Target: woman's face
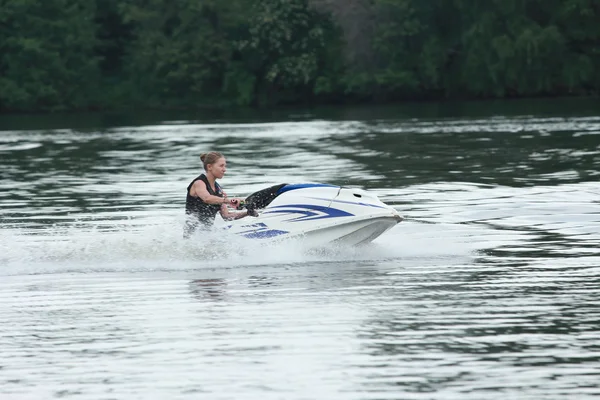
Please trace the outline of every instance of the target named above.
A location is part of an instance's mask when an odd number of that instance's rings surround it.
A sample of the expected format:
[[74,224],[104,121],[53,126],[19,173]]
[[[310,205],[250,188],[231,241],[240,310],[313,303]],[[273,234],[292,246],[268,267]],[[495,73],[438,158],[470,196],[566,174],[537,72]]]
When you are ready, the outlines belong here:
[[223,178],[224,175],[226,171],[226,159],[223,157],[217,160],[214,164],[210,164],[207,166],[210,173],[211,172],[215,178],[219,179]]

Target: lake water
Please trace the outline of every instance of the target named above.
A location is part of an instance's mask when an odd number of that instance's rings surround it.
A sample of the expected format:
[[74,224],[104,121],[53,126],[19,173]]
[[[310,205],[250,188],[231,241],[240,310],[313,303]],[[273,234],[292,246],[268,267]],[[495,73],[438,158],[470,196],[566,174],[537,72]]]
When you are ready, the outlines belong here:
[[[572,102],[543,101],[352,108],[246,116],[151,115],[142,117],[98,116],[2,117],[0,124],[0,398],[5,399],[347,399],[592,399],[600,395],[600,102],[591,100]],[[372,190],[407,219],[367,247],[327,252],[307,252],[294,242],[266,248],[224,237],[213,246],[181,239],[186,185],[200,172],[199,153],[215,149],[227,155],[228,171],[221,183],[229,195],[243,195],[276,183],[311,181],[357,186]]]

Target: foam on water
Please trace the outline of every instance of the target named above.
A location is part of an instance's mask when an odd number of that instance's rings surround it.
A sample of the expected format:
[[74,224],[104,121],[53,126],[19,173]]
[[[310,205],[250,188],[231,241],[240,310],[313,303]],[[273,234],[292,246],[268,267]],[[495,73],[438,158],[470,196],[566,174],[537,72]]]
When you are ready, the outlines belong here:
[[138,225],[133,224],[114,225],[108,230],[92,223],[49,227],[36,230],[34,235],[30,229],[24,232],[17,228],[0,229],[0,261],[4,266],[0,274],[10,275],[71,272],[90,273],[101,271],[116,271],[123,272],[197,270],[242,266],[326,262],[359,261],[411,258],[468,257],[477,247],[472,240],[478,229],[453,225],[445,226],[406,221],[398,225],[371,244],[358,247],[333,247],[316,249],[305,245],[302,240],[291,240],[275,243],[269,243],[242,238],[217,232],[199,234],[188,240],[182,238],[182,220],[173,218],[155,218]]

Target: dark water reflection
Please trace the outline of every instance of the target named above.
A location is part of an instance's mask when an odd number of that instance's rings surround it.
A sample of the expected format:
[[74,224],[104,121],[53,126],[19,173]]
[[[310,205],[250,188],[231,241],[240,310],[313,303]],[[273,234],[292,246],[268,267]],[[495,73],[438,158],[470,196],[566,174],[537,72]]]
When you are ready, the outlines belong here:
[[[388,172],[376,180],[367,174],[361,183],[375,187],[396,187],[409,184],[445,181],[461,181],[485,184],[496,184],[514,186],[534,186],[540,184],[556,185],[566,182],[594,181],[598,179],[598,130],[599,119],[588,119],[580,131],[561,132],[556,130],[555,123],[551,120],[528,125],[528,120],[486,120],[485,132],[479,131],[481,123],[473,124],[470,120],[458,125],[453,121],[372,124],[365,129],[339,137],[333,137],[324,143],[319,143],[319,149],[330,148],[336,150],[336,154],[365,165],[366,169],[377,175],[384,171]],[[567,119],[560,124],[571,124]]]

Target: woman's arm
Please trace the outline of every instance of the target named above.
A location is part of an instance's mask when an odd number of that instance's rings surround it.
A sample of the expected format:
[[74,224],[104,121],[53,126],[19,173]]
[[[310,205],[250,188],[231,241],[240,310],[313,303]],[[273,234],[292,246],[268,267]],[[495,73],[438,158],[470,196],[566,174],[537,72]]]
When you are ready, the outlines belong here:
[[243,218],[247,216],[247,211],[236,212],[232,212],[227,209],[226,204],[221,207],[220,213],[224,220],[234,220]]
[[[227,220],[239,219],[244,217],[247,216],[247,211],[237,212],[233,212],[228,209],[226,204],[222,204],[224,205],[221,208],[220,213],[223,218]],[[233,207],[237,207],[241,202],[244,199],[234,198],[231,199],[226,202]]]
[[190,195],[198,197],[204,202],[208,204],[224,204],[228,202],[227,196],[224,193],[224,197],[215,196],[210,194],[207,189],[205,183],[201,180],[197,180],[193,185],[190,191]]

